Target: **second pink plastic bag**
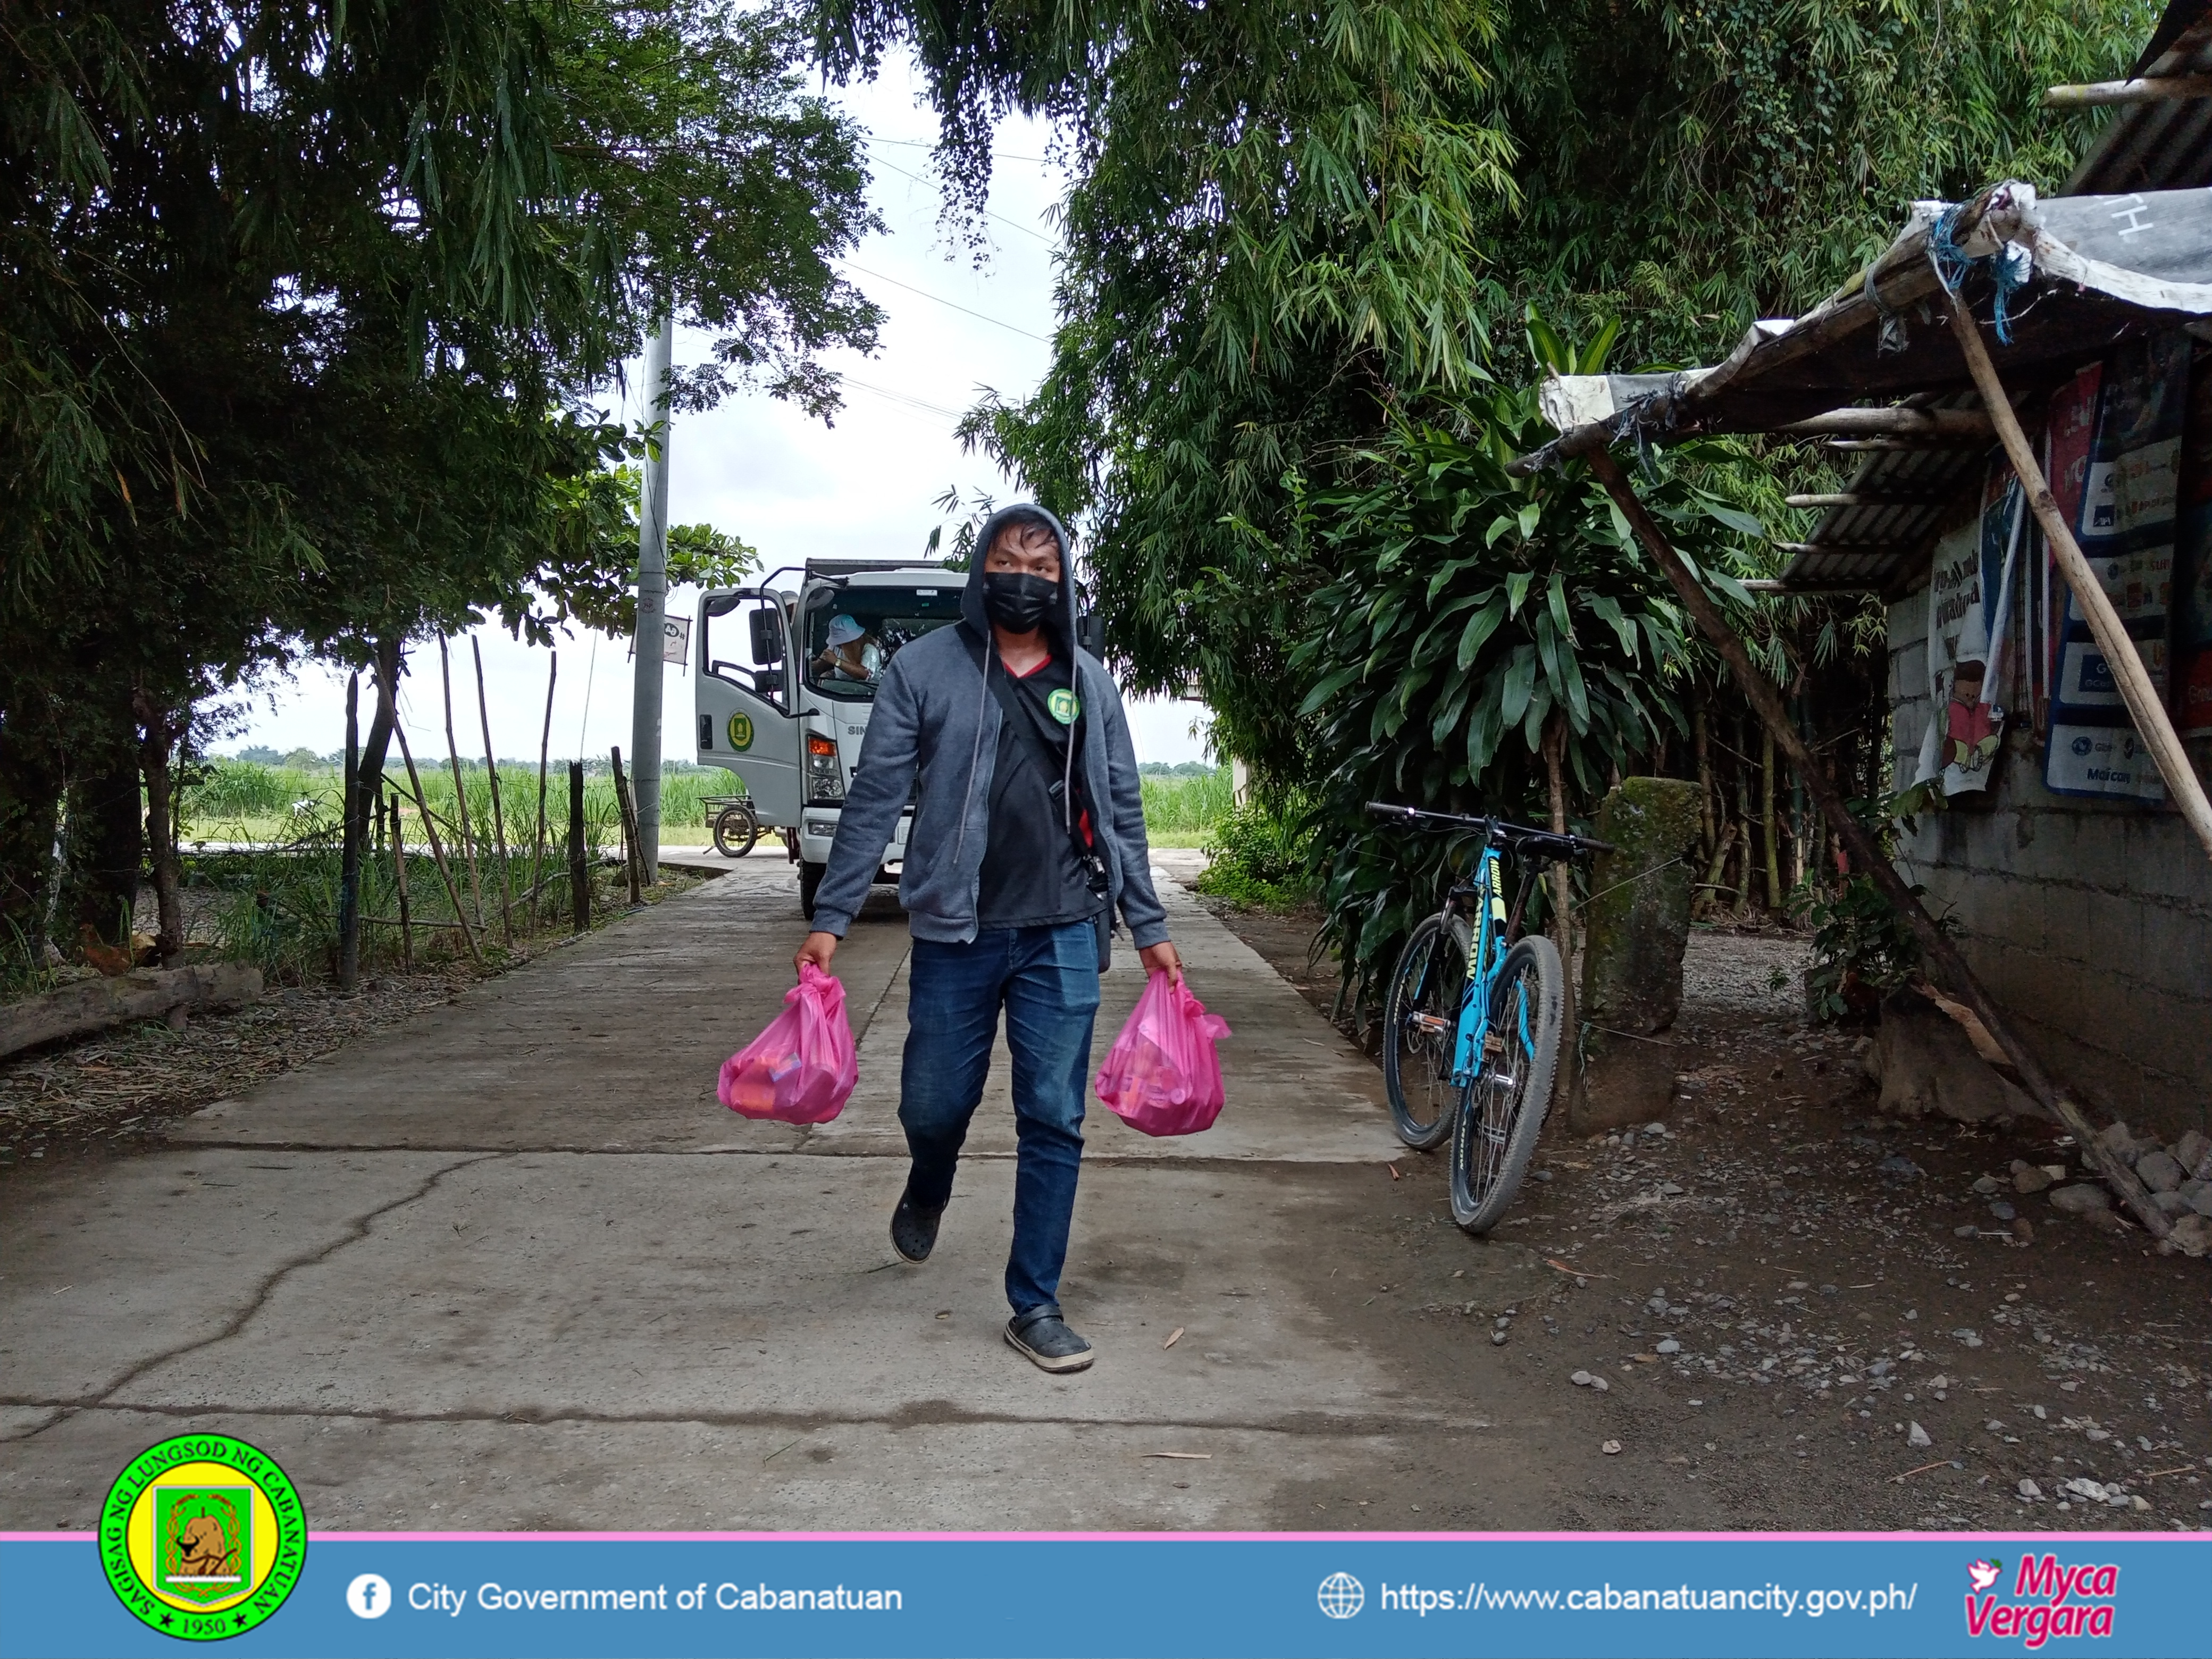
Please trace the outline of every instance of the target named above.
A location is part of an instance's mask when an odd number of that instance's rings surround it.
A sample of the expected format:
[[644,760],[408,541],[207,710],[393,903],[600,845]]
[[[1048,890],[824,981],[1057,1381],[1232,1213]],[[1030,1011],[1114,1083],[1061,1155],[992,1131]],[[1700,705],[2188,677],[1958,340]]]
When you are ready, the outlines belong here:
[[1224,1105],[1224,1091],[1215,1043],[1231,1034],[1224,1020],[1207,1013],[1184,982],[1172,981],[1164,972],[1154,972],[1108,1055],[1095,1083],[1100,1099],[1133,1128],[1155,1138],[1188,1134],[1206,1130],[1214,1122]]
[[728,1108],[749,1117],[801,1124],[820,1123],[836,1118],[857,1084],[857,1060],[842,982],[810,963],[802,966],[799,982],[785,997],[785,1008],[752,1042],[724,1062],[718,1083],[718,1097]]

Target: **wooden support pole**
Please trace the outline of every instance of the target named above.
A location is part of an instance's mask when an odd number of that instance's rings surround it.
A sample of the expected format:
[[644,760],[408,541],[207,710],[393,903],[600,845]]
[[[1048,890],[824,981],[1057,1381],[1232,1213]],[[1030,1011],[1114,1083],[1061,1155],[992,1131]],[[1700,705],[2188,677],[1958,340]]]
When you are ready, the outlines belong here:
[[396,690],[393,697],[395,711],[394,731],[401,747],[404,763],[438,872],[457,915],[462,921],[462,934],[472,961],[482,966],[482,958],[474,931],[466,925],[466,915],[457,882],[448,865],[427,799],[404,730],[404,721],[397,717]]
[[489,720],[488,705],[480,646],[472,635],[471,644],[480,716],[489,784],[500,893],[499,916],[503,944],[513,948],[511,883],[500,784],[495,755]]
[[404,972],[414,972],[411,913],[404,835],[401,826],[401,793],[395,784],[389,791],[392,814],[390,842],[394,861]]
[[361,934],[361,880],[365,825],[362,820],[358,715],[359,679],[357,671],[349,675],[345,700],[345,737],[342,783],[342,857],[337,919],[338,944],[337,982],[340,994],[350,995],[357,989]]
[[1989,417],[1981,411],[1945,409],[1845,407],[1789,423],[1777,429],[1779,436],[1816,436],[1917,438],[1986,442],[1994,435]]
[[1882,507],[1939,504],[1943,498],[1936,493],[1894,488],[1886,485],[1878,491],[1848,490],[1785,495],[1785,505],[1796,508],[1823,508],[1838,507],[1867,506]]
[[[446,734],[448,740],[450,764],[456,792],[455,828],[465,855],[477,923],[481,929],[483,917],[480,879],[471,816],[455,734],[447,641],[441,635],[439,641]],[[422,804],[427,819],[428,811],[426,798]]]
[[534,936],[538,924],[538,900],[543,884],[543,862],[547,825],[547,778],[550,751],[550,734],[557,674],[557,651],[549,650],[549,680],[544,725],[541,735],[541,750],[538,784],[537,811],[532,848],[532,877],[530,905],[530,931]]
[[2043,108],[2064,109],[2212,98],[2212,76],[2194,75],[2161,77],[2145,77],[2104,82],[2057,85],[2047,88],[2041,100]]
[[2172,1225],[2133,1170],[2104,1144],[2080,1107],[2066,1096],[2018,1036],[1946,934],[1936,925],[1867,828],[1852,815],[1826,764],[1809,749],[1789,719],[1777,690],[1751,662],[1747,651],[1638,497],[1609,451],[1590,452],[1588,463],[1702,632],[1711,640],[1782,754],[1796,768],[1856,870],[1867,874],[1912,932],[1936,981],[1973,1012],[2002,1047],[2029,1093],[2056,1116],[2154,1237],[2164,1239]]
[[1948,291],[1955,335],[1971,374],[1994,419],[1999,438],[2059,567],[2084,614],[2138,732],[2155,759],[2172,799],[2209,854],[2212,856],[2212,806],[2134,645],[2057,504],[2030,445],[2015,416],[1972,314],[1957,294]]
[[590,927],[591,891],[585,843],[585,779],[582,762],[570,762],[568,770],[569,797],[568,857],[570,880],[573,931],[580,934]]

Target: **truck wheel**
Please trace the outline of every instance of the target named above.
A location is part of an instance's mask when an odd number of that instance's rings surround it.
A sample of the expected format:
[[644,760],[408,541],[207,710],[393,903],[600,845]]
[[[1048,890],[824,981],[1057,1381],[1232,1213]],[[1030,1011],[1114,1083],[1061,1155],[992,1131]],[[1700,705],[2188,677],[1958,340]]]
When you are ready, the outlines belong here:
[[803,860],[799,866],[799,899],[803,918],[811,921],[815,913],[817,891],[827,866],[820,863]]

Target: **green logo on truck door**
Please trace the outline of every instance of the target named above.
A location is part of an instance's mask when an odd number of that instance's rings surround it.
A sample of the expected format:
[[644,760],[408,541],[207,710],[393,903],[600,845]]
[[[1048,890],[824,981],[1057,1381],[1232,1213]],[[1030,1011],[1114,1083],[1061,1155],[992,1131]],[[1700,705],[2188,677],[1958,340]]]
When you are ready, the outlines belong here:
[[753,722],[749,715],[742,712],[732,713],[727,722],[726,731],[731,748],[740,752],[749,750],[754,739],[755,732]]

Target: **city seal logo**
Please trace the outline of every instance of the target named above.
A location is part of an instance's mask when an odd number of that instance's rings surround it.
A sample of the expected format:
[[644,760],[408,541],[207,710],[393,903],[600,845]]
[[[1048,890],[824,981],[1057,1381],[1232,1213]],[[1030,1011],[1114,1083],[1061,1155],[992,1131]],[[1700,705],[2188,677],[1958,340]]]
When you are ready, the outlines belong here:
[[1072,726],[1080,714],[1080,702],[1075,692],[1069,689],[1062,688],[1053,690],[1047,698],[1047,706],[1053,717],[1063,726]]
[[754,740],[755,732],[754,725],[750,716],[742,712],[734,712],[730,715],[726,727],[731,748],[740,752],[749,750]]
[[102,1566],[111,1587],[134,1616],[163,1634],[192,1641],[234,1637],[258,1626],[281,1607],[297,1583],[304,1564],[307,1530],[298,1491],[274,1459],[241,1440],[222,1434],[189,1434],[159,1443],[134,1459],[112,1486],[101,1508],[99,1539]]
[[1335,1571],[1321,1581],[1317,1598],[1320,1609],[1328,1618],[1338,1620],[1348,1620],[1359,1613],[1364,1606],[1364,1595],[1362,1583],[1347,1572]]

